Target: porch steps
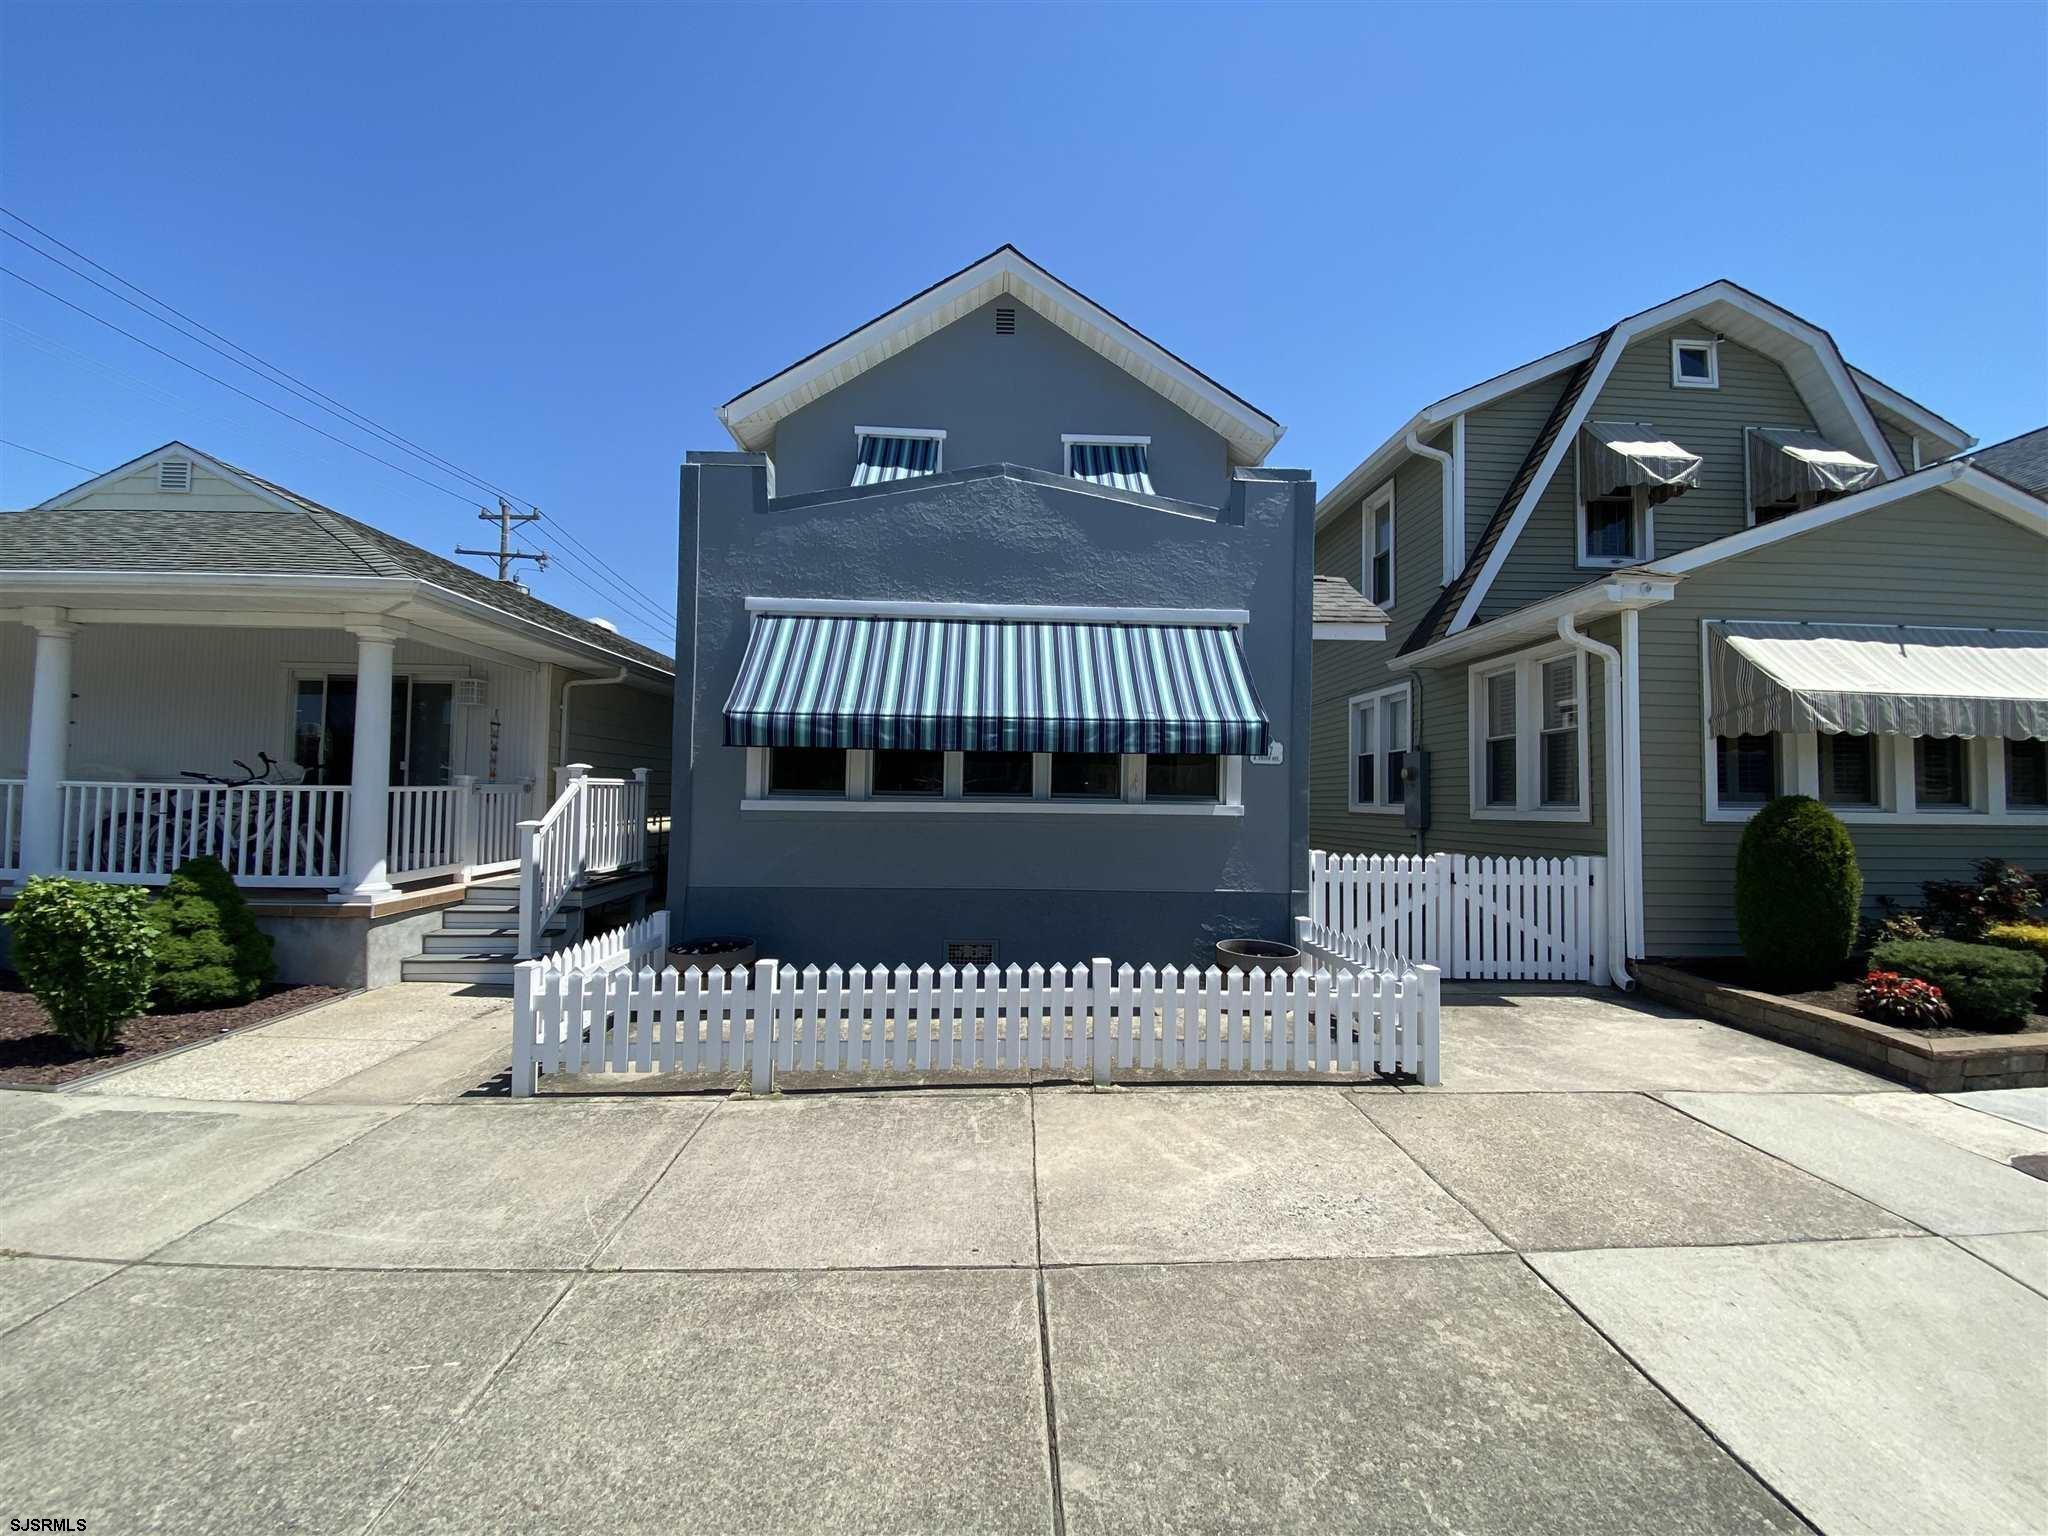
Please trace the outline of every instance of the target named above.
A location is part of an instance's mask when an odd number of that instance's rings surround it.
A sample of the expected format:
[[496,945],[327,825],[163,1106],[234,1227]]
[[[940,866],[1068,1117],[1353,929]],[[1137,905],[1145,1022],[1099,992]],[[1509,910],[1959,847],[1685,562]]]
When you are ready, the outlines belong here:
[[[403,980],[512,988],[518,941],[518,889],[516,877],[471,883],[460,904],[443,909],[439,930],[424,935],[421,953],[400,962]],[[546,954],[622,920],[603,910],[650,894],[653,880],[644,872],[630,872],[594,880],[572,892],[541,933],[541,949]]]

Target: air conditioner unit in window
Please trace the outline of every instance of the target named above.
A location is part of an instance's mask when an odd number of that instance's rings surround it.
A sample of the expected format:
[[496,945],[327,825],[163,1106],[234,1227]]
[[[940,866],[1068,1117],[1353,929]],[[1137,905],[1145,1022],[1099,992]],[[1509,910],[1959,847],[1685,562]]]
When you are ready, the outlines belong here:
[[486,702],[486,680],[479,678],[467,677],[455,680],[453,687],[453,700],[457,705],[470,706],[480,706]]

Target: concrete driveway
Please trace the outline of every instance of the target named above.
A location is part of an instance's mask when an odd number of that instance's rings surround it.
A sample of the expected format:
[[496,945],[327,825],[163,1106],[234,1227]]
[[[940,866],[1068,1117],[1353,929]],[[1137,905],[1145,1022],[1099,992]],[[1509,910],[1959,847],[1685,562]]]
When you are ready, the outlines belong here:
[[278,1066],[268,1103],[178,1097],[177,1081],[216,1093],[233,1040],[69,1094],[0,1093],[0,1515],[83,1520],[92,1531],[1205,1532],[1359,1531],[1648,1532],[2048,1530],[2048,1187],[2010,1162],[2048,1149],[2048,1092],[1930,1098],[1714,1025],[1602,996],[1447,989],[1444,1087],[974,1087],[829,1095],[492,1098],[503,1003],[410,987],[331,1021],[304,1015],[299,1038],[331,1045],[386,1028],[406,1043],[335,1078]]

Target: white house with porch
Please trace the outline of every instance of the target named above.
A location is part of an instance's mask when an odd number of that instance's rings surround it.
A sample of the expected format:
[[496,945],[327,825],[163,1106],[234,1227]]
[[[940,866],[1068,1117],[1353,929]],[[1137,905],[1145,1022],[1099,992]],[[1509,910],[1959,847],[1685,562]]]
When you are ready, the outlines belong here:
[[162,883],[185,858],[210,853],[249,891],[286,979],[376,986],[405,977],[508,982],[511,959],[577,933],[584,904],[645,902],[666,819],[673,667],[669,656],[175,441],[25,511],[0,514],[0,897],[38,873],[139,884]]

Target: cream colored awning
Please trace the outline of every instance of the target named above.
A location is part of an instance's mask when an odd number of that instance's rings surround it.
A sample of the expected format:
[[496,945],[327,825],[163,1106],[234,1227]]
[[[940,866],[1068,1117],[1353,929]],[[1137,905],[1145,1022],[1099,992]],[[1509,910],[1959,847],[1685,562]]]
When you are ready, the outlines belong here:
[[1716,735],[1760,734],[1775,731],[2048,739],[2048,632],[1983,629],[1747,621],[1710,625],[1711,730]]
[[1697,486],[1704,458],[1660,436],[1653,424],[1642,422],[1588,420],[1581,429],[1578,440],[1581,494],[1586,498],[1623,494],[1640,486],[1654,505]]
[[1857,491],[1877,482],[1879,467],[1829,443],[1817,433],[1785,429],[1757,428],[1749,433],[1750,488],[1753,504],[1764,506],[1808,497]]

